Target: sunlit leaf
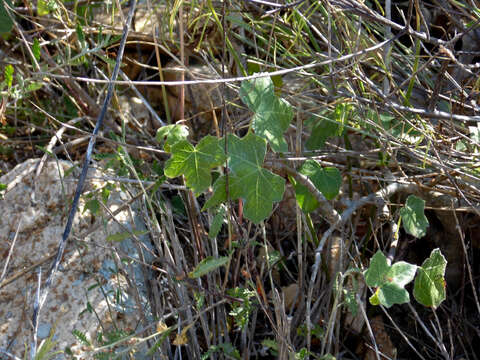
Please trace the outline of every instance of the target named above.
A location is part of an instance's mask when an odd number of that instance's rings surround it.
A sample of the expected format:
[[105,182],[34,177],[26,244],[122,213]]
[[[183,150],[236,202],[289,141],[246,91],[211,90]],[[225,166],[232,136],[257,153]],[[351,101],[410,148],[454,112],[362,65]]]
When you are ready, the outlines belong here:
[[[273,203],[282,200],[285,187],[285,180],[279,176],[262,167],[266,151],[266,144],[265,140],[254,134],[251,133],[241,139],[234,135],[228,135],[228,165],[230,169],[228,180],[228,192],[232,200],[240,198],[244,199],[244,214],[247,219],[257,223],[267,218],[272,211]],[[225,201],[227,197],[226,187],[227,181],[226,177],[222,176],[214,183],[214,194],[207,202],[204,206],[204,210]]]
[[13,83],[13,77],[14,69],[12,65],[9,64],[5,66],[4,73],[4,80],[8,88],[12,88],[11,87]]
[[211,169],[222,164],[226,159],[222,145],[219,139],[211,136],[206,136],[195,147],[186,140],[177,141],[171,148],[172,156],[166,163],[164,172],[167,177],[171,178],[184,175],[186,180],[186,185],[190,188],[197,194],[207,189],[211,184]]
[[425,306],[436,308],[445,300],[446,296],[445,273],[447,261],[438,248],[432,251],[430,257],[423,262],[422,266],[418,268],[418,275],[415,280],[414,289],[414,298],[420,303]]
[[39,40],[36,38],[34,38],[32,47],[32,51],[35,58],[38,62],[40,60],[41,52]]
[[262,137],[268,141],[272,149],[276,152],[285,152],[289,149],[284,137],[284,133],[287,129],[293,117],[293,110],[290,104],[286,101],[277,97],[274,92],[274,85],[270,77],[262,77],[243,82],[240,91],[240,96],[242,100],[254,114],[252,121],[252,126],[256,134]]
[[156,138],[157,142],[163,145],[165,151],[170,152],[171,146],[178,142],[182,140],[186,140],[189,134],[189,131],[187,126],[179,124],[169,125],[160,127],[157,131]]
[[369,269],[365,273],[365,281],[368,286],[376,288],[375,294],[371,296],[369,300],[372,305],[377,305],[381,304],[389,308],[394,304],[402,304],[410,301],[408,292],[404,288],[405,285],[412,281],[415,275],[417,266],[402,261],[389,266],[385,255],[379,251],[371,258]]

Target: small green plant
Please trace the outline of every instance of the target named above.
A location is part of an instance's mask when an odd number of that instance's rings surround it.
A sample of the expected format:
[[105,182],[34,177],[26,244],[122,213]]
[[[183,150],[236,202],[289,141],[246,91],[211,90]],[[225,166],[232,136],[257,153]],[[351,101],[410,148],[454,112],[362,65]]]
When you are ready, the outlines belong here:
[[239,328],[243,329],[248,323],[249,317],[253,309],[253,302],[252,298],[255,298],[255,291],[243,288],[236,288],[227,290],[227,294],[231,296],[242,300],[242,302],[233,302],[231,311],[229,313],[230,316],[232,316],[235,323]]
[[403,288],[414,279],[416,273],[414,289],[414,296],[417,301],[423,305],[428,307],[437,308],[446,297],[444,276],[446,267],[446,261],[439,249],[434,249],[428,259],[419,267],[402,261],[391,265],[388,264],[387,259],[383,253],[379,251],[372,257],[369,268],[365,273],[366,284],[371,287],[375,288],[375,293],[371,296],[369,300],[372,305],[383,305],[388,308],[395,304],[401,304],[409,302],[410,298],[408,292]]
[[[57,342],[53,340],[55,335],[56,327],[56,323],[50,330],[48,337],[41,342],[33,359],[36,360],[47,360],[57,358],[61,354],[64,352],[61,350],[54,351],[55,345],[56,347]],[[24,359],[28,359],[27,358],[29,352],[25,351]],[[27,345],[25,349],[28,349]]]
[[[211,170],[225,163],[229,169],[228,188],[226,175],[222,175],[213,183],[213,194],[203,206],[203,211],[227,202],[227,193],[231,200],[244,199],[244,216],[254,223],[260,223],[270,215],[274,203],[282,200],[285,189],[285,179],[267,169],[263,165],[268,143],[274,152],[287,152],[287,144],[283,136],[293,117],[293,111],[290,105],[275,94],[272,80],[267,76],[242,83],[240,97],[253,113],[250,129],[242,139],[231,133],[224,138],[205,137],[195,146],[188,141],[188,129],[183,125],[169,125],[158,130],[157,139],[172,156],[165,165],[165,176],[172,178],[183,175],[189,188],[198,196],[212,185]],[[437,248],[421,267],[401,261],[390,266],[383,252],[378,251],[371,259],[370,266],[364,273],[366,284],[376,290],[369,300],[371,304],[389,307],[395,304],[403,304],[411,300],[404,286],[413,280],[418,269],[414,295],[421,304],[435,308],[445,299],[444,277],[446,261]],[[328,201],[338,196],[342,181],[340,171],[333,167],[322,167],[316,160],[307,159],[298,171],[309,179]],[[348,104],[340,104],[335,108],[331,119],[322,121],[314,127],[307,145],[313,149],[322,147],[328,137],[341,135],[348,116],[353,110]],[[410,194],[400,213],[404,228],[407,233],[419,238],[426,234],[428,221],[424,214],[424,200]],[[296,197],[300,207],[306,214],[314,210],[320,205],[307,188],[290,178],[295,188]],[[231,313],[242,328],[246,324],[251,293],[237,287],[231,295],[241,297],[245,302],[241,305],[235,305]],[[196,278],[227,264],[229,257],[214,258],[210,257],[203,260],[188,276]],[[354,308],[354,294],[347,291],[346,298],[350,307]],[[219,212],[216,218],[214,234],[218,233],[222,217]],[[392,122],[393,118],[382,117],[383,122]],[[228,155],[223,151],[228,148]]]

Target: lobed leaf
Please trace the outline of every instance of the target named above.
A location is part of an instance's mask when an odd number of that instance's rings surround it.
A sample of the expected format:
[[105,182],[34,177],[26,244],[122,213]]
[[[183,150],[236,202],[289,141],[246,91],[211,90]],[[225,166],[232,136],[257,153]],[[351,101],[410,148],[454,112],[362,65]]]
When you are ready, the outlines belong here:
[[365,280],[367,285],[376,288],[375,294],[371,296],[369,300],[372,305],[383,305],[388,308],[395,304],[402,304],[410,301],[408,292],[404,288],[405,285],[412,281],[415,275],[417,266],[404,262],[399,262],[389,266],[385,255],[378,250],[371,260],[369,269],[365,273]]
[[253,129],[257,135],[267,140],[274,152],[287,152],[288,146],[283,136],[289,125],[293,117],[293,110],[290,104],[286,101],[277,97],[274,91],[274,85],[270,77],[263,77],[243,82],[240,91],[240,97],[254,114],[252,121],[252,125]]
[[335,120],[320,120],[313,128],[310,136],[306,142],[306,148],[309,150],[317,150],[323,148],[327,139],[330,137],[339,136],[343,133],[343,125],[334,119]]
[[[273,203],[282,200],[285,187],[285,180],[279,176],[262,167],[266,151],[266,144],[265,140],[254,134],[250,133],[241,139],[234,135],[228,135],[228,165],[230,169],[228,180],[228,192],[231,200],[240,198],[244,199],[244,216],[256,224],[268,217],[272,210]],[[204,204],[204,210],[227,200],[227,194],[226,190],[227,180],[225,176],[221,176],[214,184],[214,195]]]
[[[309,177],[312,182],[319,191],[324,195],[327,200],[331,200],[337,196],[341,186],[342,180],[340,172],[337,168],[329,167],[323,168],[319,163],[314,160],[308,159],[304,163],[299,170],[300,173]],[[317,201],[306,187],[298,183],[294,183],[296,198],[302,210],[307,213],[316,209],[319,205]]]
[[171,146],[178,142],[182,140],[186,140],[189,134],[189,131],[187,126],[179,124],[171,124],[173,125],[162,126],[157,130],[156,139],[160,144],[163,144],[164,149],[166,152],[170,152]]
[[173,178],[184,174],[186,181],[186,185],[190,188],[197,194],[207,189],[211,184],[211,169],[222,164],[226,159],[223,148],[219,139],[211,136],[206,136],[195,147],[186,140],[177,141],[171,148],[172,156],[166,163],[164,172],[167,177]]

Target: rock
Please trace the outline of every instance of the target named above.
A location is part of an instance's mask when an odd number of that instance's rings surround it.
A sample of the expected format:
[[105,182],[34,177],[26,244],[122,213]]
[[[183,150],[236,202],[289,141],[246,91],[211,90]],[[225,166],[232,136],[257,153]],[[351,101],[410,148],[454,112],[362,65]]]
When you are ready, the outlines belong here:
[[[101,225],[95,227],[95,218],[89,211],[85,211],[85,200],[94,199],[83,195],[59,271],[52,284],[47,300],[40,313],[38,334],[39,342],[49,336],[52,328],[55,332],[53,338],[56,344],[53,350],[64,350],[68,347],[77,358],[86,358],[85,352],[93,348],[82,344],[72,333],[73,329],[83,334],[95,346],[101,345],[96,341],[98,333],[106,334],[115,326],[126,333],[134,331],[139,324],[139,313],[126,277],[139,289],[141,308],[148,308],[141,269],[133,262],[124,267],[124,263],[114,251],[115,247],[126,252],[129,256],[138,258],[137,247],[131,239],[112,244],[105,241],[108,235],[126,231],[120,224],[131,230],[142,230],[141,220],[132,225],[128,210],[120,211],[115,217],[117,221],[108,221],[99,211],[97,222]],[[0,183],[8,184],[7,190],[0,202],[0,272],[4,269],[5,263],[15,237],[15,242],[4,279],[0,283],[0,348],[23,359],[26,344],[30,347],[32,337],[31,322],[35,292],[37,287],[39,263],[42,270],[42,283],[46,277],[51,263],[50,256],[55,254],[64,229],[79,170],[77,169],[65,176],[72,164],[65,161],[48,161],[39,177],[35,178],[37,159],[31,159],[17,166],[11,171],[0,178]],[[113,189],[106,205],[113,211],[122,205],[121,192]],[[101,181],[88,181],[84,192],[94,195],[106,184]],[[91,169],[89,174],[99,178],[101,172]],[[145,244],[149,243],[148,236],[144,235]]]

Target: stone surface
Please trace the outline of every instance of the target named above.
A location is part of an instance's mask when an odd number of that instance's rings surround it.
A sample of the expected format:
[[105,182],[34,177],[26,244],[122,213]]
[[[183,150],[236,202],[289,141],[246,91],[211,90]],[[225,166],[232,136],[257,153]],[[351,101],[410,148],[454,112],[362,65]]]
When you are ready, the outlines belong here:
[[[139,316],[126,277],[134,280],[134,284],[141,286],[143,281],[140,268],[128,265],[123,269],[124,263],[113,250],[117,247],[133,257],[138,257],[133,241],[129,239],[120,243],[109,243],[105,240],[108,235],[134,229],[142,229],[141,221],[132,218],[127,210],[119,212],[115,217],[117,221],[107,221],[100,212],[95,218],[89,211],[85,211],[85,199],[98,193],[105,183],[100,181],[88,181],[74,223],[67,249],[44,306],[41,311],[38,332],[39,343],[48,336],[51,330],[55,331],[56,350],[63,350],[68,346],[78,358],[85,358],[85,351],[93,349],[81,344],[72,333],[74,329],[80,331],[96,346],[100,345],[96,338],[100,332],[107,333],[114,323],[121,329],[127,332],[133,331],[138,325]],[[65,161],[48,161],[39,177],[35,178],[35,170],[39,160],[33,159],[20,164],[0,178],[0,182],[9,185],[0,203],[0,273],[3,269],[15,237],[16,239],[4,278],[0,284],[0,348],[20,357],[24,354],[26,343],[29,347],[32,338],[31,319],[39,267],[32,269],[32,265],[55,253],[62,235],[78,175],[78,168],[65,177],[63,175],[73,166]],[[121,198],[127,195],[118,191],[112,191],[106,205],[113,211],[123,204]],[[42,281],[46,278],[51,261],[42,262]],[[106,223],[95,231],[89,232],[96,220]],[[7,284],[8,279],[23,272],[22,276]],[[89,170],[91,175],[100,176],[99,171]],[[140,292],[140,302],[145,305],[144,294]]]

